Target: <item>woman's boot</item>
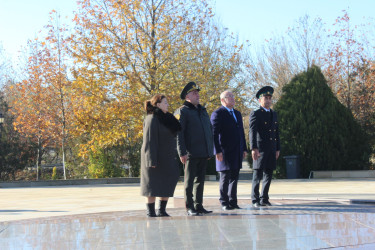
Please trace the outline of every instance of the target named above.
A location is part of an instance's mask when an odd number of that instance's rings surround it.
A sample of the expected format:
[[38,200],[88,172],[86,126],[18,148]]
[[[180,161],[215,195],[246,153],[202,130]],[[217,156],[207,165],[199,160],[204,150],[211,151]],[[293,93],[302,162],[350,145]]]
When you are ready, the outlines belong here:
[[160,200],[159,205],[159,207],[157,215],[159,217],[169,217],[170,215],[166,213],[166,208],[168,200],[164,201],[165,200]]
[[146,203],[147,207],[147,217],[157,217],[155,211],[155,203]]

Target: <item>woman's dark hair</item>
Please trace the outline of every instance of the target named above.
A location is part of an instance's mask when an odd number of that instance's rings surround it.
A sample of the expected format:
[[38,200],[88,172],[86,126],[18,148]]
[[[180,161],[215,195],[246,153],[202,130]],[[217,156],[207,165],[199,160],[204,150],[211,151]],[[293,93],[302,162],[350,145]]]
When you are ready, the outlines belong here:
[[147,113],[148,114],[153,114],[155,109],[158,106],[155,104],[160,103],[161,103],[164,98],[166,98],[167,97],[161,94],[156,94],[149,100],[145,101],[145,110]]

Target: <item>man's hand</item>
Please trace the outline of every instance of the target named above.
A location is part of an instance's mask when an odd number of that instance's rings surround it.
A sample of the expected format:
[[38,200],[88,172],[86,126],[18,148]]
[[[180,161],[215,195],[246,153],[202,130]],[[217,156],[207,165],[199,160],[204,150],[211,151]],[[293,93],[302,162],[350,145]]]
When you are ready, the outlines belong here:
[[216,159],[219,161],[223,161],[223,157],[222,153],[218,153],[217,155],[216,153]]
[[279,158],[280,152],[281,151],[276,151],[276,160]]
[[183,165],[184,164],[185,166],[187,159],[187,155],[183,155],[185,156],[181,156],[180,159]]
[[243,153],[243,159],[246,159],[247,153],[245,150]]
[[254,161],[257,160],[260,156],[259,150],[257,149],[253,149],[252,152],[252,158]]
[[156,166],[151,166],[151,168],[156,168]]

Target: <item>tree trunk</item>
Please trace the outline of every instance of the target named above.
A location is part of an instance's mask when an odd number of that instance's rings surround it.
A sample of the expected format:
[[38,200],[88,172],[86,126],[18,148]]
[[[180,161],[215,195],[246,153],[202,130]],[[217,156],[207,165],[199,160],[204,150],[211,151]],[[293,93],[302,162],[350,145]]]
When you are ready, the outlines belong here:
[[[63,168],[64,180],[66,180],[66,175],[65,160],[65,150],[64,143],[65,139],[63,137],[62,146],[62,154]],[[64,137],[64,134],[63,135]]]
[[36,174],[36,181],[39,181],[39,157],[40,153],[39,155],[40,147],[40,139],[38,139],[37,155],[36,168],[37,173]]

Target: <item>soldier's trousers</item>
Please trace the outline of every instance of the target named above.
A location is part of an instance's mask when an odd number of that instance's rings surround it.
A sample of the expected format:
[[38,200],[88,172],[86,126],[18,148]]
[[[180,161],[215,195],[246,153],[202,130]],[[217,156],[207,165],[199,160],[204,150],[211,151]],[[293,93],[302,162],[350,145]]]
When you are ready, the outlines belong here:
[[[271,169],[255,169],[253,170],[252,191],[251,197],[253,203],[258,202],[266,202],[270,199],[269,198],[268,194],[272,178],[273,170]],[[262,179],[262,191],[260,195],[259,190],[260,182]]]
[[185,176],[184,177],[184,192],[185,204],[187,209],[193,209],[197,207],[202,206],[203,202],[203,198],[204,184],[207,165],[208,161],[207,158],[191,158],[186,161],[184,172]]

